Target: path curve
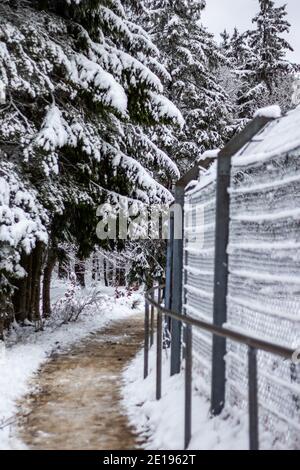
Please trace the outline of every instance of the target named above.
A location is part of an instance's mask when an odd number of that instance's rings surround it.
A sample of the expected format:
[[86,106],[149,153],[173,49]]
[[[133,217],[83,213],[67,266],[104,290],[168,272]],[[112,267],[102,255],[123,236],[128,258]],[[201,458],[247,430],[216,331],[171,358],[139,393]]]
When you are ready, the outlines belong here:
[[109,327],[90,336],[63,353],[55,354],[41,369],[39,373],[33,381],[33,385],[38,391],[27,397],[22,409],[26,409],[26,416],[21,422],[18,433],[23,442],[31,449],[58,450],[124,450],[141,448],[141,443],[134,431],[129,425],[122,409],[120,388],[122,371],[137,352],[141,345],[143,332],[143,318],[141,314],[121,321],[112,323]]

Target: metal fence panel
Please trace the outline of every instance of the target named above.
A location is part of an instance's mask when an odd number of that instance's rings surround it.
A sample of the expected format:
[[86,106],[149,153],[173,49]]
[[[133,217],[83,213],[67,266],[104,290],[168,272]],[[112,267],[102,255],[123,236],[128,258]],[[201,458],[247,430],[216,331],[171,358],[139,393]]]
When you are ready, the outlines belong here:
[[[296,348],[300,346],[300,185],[300,149],[289,153],[285,153],[269,158],[259,159],[244,163],[238,158],[233,158],[232,176],[230,192],[231,212],[229,252],[229,273],[227,321],[230,328],[283,345]],[[260,425],[273,434],[274,443],[283,448],[287,445],[299,446],[300,414],[300,400],[296,385],[300,383],[300,368],[288,361],[283,361],[269,354],[260,352],[258,356],[258,374]],[[227,407],[237,406],[242,408],[247,406],[247,352],[245,347],[236,343],[228,342],[227,367],[227,386],[226,399]]]
[[[300,119],[299,109],[282,118],[255,125],[244,134],[245,146],[240,150],[239,142],[234,142],[229,151],[236,155],[232,159],[230,194],[230,228],[228,251],[229,270],[227,308],[227,327],[245,334],[296,350],[300,347],[300,137],[299,133]],[[213,302],[216,213],[216,163],[197,183],[186,188],[185,203],[184,278],[183,301],[184,313],[207,322],[213,322]],[[261,445],[270,444],[270,436],[273,436],[273,448],[300,448],[300,365],[267,353],[257,352],[258,389]],[[240,410],[248,406],[248,352],[246,347],[237,342],[228,341],[226,361],[226,407],[230,412],[235,406]],[[193,348],[194,380],[201,392],[210,393],[212,352],[212,337],[196,327],[193,331]],[[204,236],[197,241],[200,231]],[[264,441],[266,434],[269,441]]]
[[[183,310],[185,314],[212,323],[213,319],[214,262],[215,242],[216,196],[216,165],[214,164],[203,181],[197,184],[192,188],[187,188],[185,199],[185,211],[184,268],[184,291]],[[195,372],[194,376],[197,386],[209,396],[210,391],[211,377],[212,335],[196,328],[193,332],[193,367]]]

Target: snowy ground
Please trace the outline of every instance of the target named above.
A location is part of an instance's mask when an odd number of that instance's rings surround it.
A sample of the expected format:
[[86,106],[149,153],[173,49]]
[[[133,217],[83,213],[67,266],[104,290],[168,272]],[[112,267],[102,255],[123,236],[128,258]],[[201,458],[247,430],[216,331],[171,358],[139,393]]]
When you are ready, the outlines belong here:
[[[101,299],[100,308],[90,308],[81,315],[77,322],[62,325],[59,321],[46,324],[44,331],[34,332],[31,326],[21,328],[17,326],[7,339],[5,351],[0,350],[0,365],[1,369],[0,382],[0,450],[9,449],[21,449],[26,447],[13,435],[13,426],[18,412],[17,401],[30,390],[29,380],[38,370],[41,365],[54,351],[66,349],[77,341],[87,336],[93,331],[100,330],[112,322],[137,312],[131,308],[134,301],[139,301],[139,294],[134,294],[129,298],[123,297],[115,300],[114,289],[97,286],[97,291],[101,291]],[[54,287],[54,298],[59,298],[66,289],[65,285],[57,283]],[[83,292],[87,296],[90,292]]]
[[[184,436],[183,432],[184,424],[184,371],[180,374],[173,377],[169,374],[170,366],[168,357],[164,356],[163,373],[163,396],[159,402],[155,400],[155,347],[150,354],[150,373],[147,379],[143,381],[143,352],[141,350],[124,373],[123,403],[132,425],[147,439],[146,448],[153,450],[179,450],[183,449]],[[193,397],[193,435],[189,450],[248,450],[248,421],[247,414],[236,414],[234,419],[226,417],[211,419],[209,415],[209,402],[200,393],[195,391]]]

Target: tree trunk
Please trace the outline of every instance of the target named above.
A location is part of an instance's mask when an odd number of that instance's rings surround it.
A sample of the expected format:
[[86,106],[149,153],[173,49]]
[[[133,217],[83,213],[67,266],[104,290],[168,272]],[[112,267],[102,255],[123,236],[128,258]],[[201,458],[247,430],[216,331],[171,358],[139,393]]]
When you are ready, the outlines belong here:
[[95,252],[92,257],[92,280],[96,281],[97,271],[97,256]]
[[46,265],[44,269],[43,278],[43,317],[48,319],[51,315],[51,294],[50,290],[51,286],[51,281],[53,270],[55,266],[56,260],[56,255],[53,249],[51,247],[48,252],[48,255]]
[[0,317],[0,341],[4,341],[4,319]]
[[32,277],[31,294],[30,311],[31,317],[33,321],[38,322],[41,320],[40,304],[41,284],[42,271],[43,253],[45,246],[42,242],[37,242],[36,246],[32,254]]
[[26,296],[25,294],[26,300],[26,317],[30,320],[32,320],[31,306],[32,290],[32,267],[33,257],[32,253],[31,253],[28,258],[28,265],[27,263],[28,269],[27,273],[28,271],[26,286]]
[[100,264],[100,260],[98,256],[97,261],[97,280],[100,281],[101,281],[101,273]]
[[[4,325],[5,319],[4,302],[4,297],[0,292],[0,341],[4,341]],[[1,348],[1,344],[0,346]],[[1,354],[1,350],[0,352]]]
[[75,266],[75,272],[77,280],[80,286],[84,288],[86,286],[85,283],[85,264],[84,260],[80,259],[76,259]]
[[28,277],[29,263],[30,255],[23,254],[21,258],[21,262],[20,263],[22,267],[26,272],[26,276],[23,278],[14,282],[16,288],[12,297],[12,301],[14,308],[16,322],[23,322],[27,317],[28,313],[27,306],[28,284]]
[[113,282],[113,267],[110,262],[107,262],[107,273],[108,285],[111,286]]
[[116,268],[115,273],[115,282],[117,287],[121,286],[120,285],[120,269],[118,268]]
[[68,272],[66,268],[66,263],[62,261],[59,261],[58,268],[58,278],[61,279],[66,279],[68,276]]
[[125,271],[124,269],[120,269],[119,274],[119,285],[121,286],[125,286],[126,284],[126,278]]
[[103,260],[103,264],[104,280],[105,286],[108,287],[107,269],[107,264],[105,259]]

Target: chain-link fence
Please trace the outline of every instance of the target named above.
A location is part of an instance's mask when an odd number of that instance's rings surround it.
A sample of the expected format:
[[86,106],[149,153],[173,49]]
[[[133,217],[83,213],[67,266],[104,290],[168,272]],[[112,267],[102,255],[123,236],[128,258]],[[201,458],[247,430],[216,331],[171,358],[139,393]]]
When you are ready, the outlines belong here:
[[[233,160],[230,194],[230,203],[229,274],[227,320],[228,326],[288,347],[297,348],[300,343],[300,173],[300,148],[264,159],[257,157],[261,152],[261,146],[265,147],[265,138],[268,142],[279,135],[285,127],[281,123],[268,130],[266,136],[261,135],[262,143],[254,143]],[[300,427],[300,398],[299,393],[300,367],[265,353],[259,353],[258,360],[259,399],[261,425],[273,433],[278,445],[285,447],[290,444],[300,447],[299,431]],[[244,371],[247,360],[246,348],[229,342],[227,358],[227,404],[245,407],[247,402],[247,376]]]
[[[216,167],[215,163],[206,176],[203,183],[199,183],[186,191],[185,199],[184,252],[184,291],[183,310],[186,315],[190,315],[202,320],[213,323],[214,271],[215,241],[216,199]],[[194,368],[197,372],[195,379],[199,388],[205,393],[210,393],[212,352],[212,336],[207,332],[196,329],[193,335],[193,350]],[[203,236],[197,239],[195,232],[203,231]]]
[[[280,345],[296,349],[300,347],[300,124],[300,111],[296,110],[281,119],[270,122],[244,145],[239,152],[230,156],[231,169],[228,201],[230,216],[228,223],[227,263],[228,281],[227,285],[224,326],[235,331]],[[186,189],[185,197],[184,258],[183,307],[186,315],[208,322],[214,322],[215,297],[217,290],[215,272],[215,243],[217,192],[222,182],[215,162],[208,173],[200,176],[200,182]],[[258,391],[260,426],[272,436],[274,446],[280,448],[300,448],[300,394],[300,366],[265,352],[258,352]],[[247,346],[227,340],[225,407],[229,410],[246,408],[248,403],[248,393]],[[204,393],[210,392],[214,359],[211,335],[197,329],[193,334],[193,354],[194,380]],[[203,230],[203,243],[199,246],[193,242],[197,230]],[[193,213],[201,213],[200,207],[204,215],[202,226]]]

